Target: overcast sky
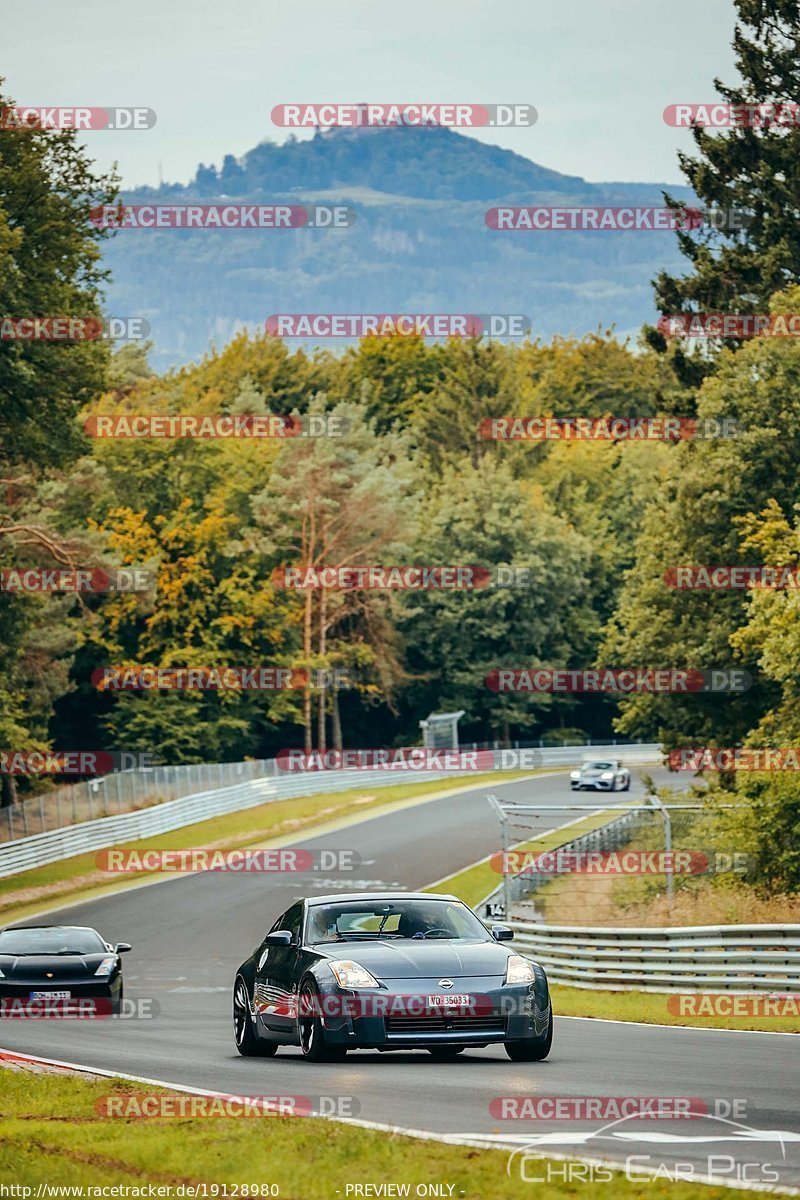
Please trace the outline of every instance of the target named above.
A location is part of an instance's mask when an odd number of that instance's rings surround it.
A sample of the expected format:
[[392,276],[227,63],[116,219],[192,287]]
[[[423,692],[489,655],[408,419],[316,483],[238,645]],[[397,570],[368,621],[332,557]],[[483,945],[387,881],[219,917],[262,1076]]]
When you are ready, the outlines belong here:
[[530,103],[539,110],[539,122],[531,129],[487,130],[470,134],[518,152],[550,168],[598,181],[680,181],[675,150],[690,147],[690,134],[663,125],[662,112],[667,103],[712,101],[714,76],[733,80],[731,41],[734,19],[733,0],[503,0],[180,0],[139,0],[129,7],[76,0],[41,0],[5,10],[1,70],[7,91],[18,103],[34,105],[140,105],[157,110],[157,126],[144,132],[91,132],[84,136],[104,168],[116,160],[126,186],[164,180],[186,182],[200,162],[220,164],[224,153],[240,155],[266,137],[281,142],[288,133],[271,125],[271,107],[285,102],[395,102]]

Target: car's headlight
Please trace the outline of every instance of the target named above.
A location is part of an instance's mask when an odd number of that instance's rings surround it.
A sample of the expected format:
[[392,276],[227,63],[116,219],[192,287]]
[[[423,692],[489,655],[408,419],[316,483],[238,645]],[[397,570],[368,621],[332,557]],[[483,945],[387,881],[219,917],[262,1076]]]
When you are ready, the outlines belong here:
[[340,987],[348,989],[355,988],[378,987],[378,982],[371,973],[358,963],[351,960],[332,960],[329,965]]
[[510,984],[519,984],[532,982],[535,977],[533,966],[528,960],[518,955],[511,955],[508,960],[505,983]]
[[570,778],[573,779],[579,779],[580,777],[580,772],[579,770],[575,770],[570,773]]
[[95,973],[96,976],[108,977],[112,972],[116,964],[116,957],[112,956],[104,958],[99,965]]
[[600,777],[604,780],[614,779],[614,772],[608,771],[602,773]]

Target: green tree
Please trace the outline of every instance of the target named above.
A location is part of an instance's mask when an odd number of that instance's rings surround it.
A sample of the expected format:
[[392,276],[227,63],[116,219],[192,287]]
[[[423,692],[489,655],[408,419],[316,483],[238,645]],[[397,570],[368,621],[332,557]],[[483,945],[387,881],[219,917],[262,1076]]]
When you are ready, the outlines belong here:
[[[771,295],[800,280],[800,229],[796,216],[800,198],[800,126],[782,123],[748,124],[721,132],[693,127],[696,156],[679,153],[680,167],[704,208],[740,211],[750,220],[746,230],[727,228],[718,232],[706,226],[702,232],[677,231],[680,248],[691,266],[685,277],[661,272],[655,282],[657,307],[663,312],[762,312]],[[714,80],[717,91],[731,105],[796,104],[800,86],[800,12],[796,0],[735,0],[737,16],[733,42],[741,83],[733,86]],[[650,341],[663,349],[664,337],[651,330]]]
[[[100,260],[101,232],[89,220],[93,205],[112,202],[116,194],[116,178],[96,174],[72,132],[53,133],[32,129],[5,133],[0,140],[0,318],[72,316],[97,319],[101,312],[101,288],[106,276]],[[0,558],[6,567],[70,562],[70,551],[42,518],[49,504],[33,495],[45,471],[69,463],[83,443],[73,418],[81,405],[101,393],[108,361],[107,343],[98,340],[67,342],[4,339],[0,341]],[[58,618],[69,606],[26,596],[0,596],[0,743],[10,747],[47,745],[48,721],[59,681],[66,685],[69,634]],[[12,777],[3,776],[0,804],[13,803],[16,790]],[[11,98],[0,93],[0,109],[14,106]]]

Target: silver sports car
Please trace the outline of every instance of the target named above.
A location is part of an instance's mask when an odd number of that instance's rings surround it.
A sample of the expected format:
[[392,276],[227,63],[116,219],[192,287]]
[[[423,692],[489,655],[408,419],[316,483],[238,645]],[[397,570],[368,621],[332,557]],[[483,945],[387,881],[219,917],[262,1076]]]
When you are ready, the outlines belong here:
[[584,762],[579,769],[570,772],[570,785],[572,790],[587,789],[613,791],[622,790],[626,791],[630,789],[631,778],[630,771],[615,759],[604,759]]

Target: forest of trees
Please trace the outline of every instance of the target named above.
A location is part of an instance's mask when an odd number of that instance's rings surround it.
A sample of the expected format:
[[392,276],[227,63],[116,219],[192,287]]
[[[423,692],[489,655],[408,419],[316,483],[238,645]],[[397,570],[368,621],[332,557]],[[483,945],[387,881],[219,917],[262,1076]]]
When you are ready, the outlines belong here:
[[[648,328],[637,344],[621,344],[610,331],[512,346],[477,339],[430,344],[417,337],[371,338],[341,354],[292,352],[277,337],[242,335],[200,362],[159,377],[148,367],[146,347],[130,344],[111,354],[106,343],[0,342],[2,490],[0,494],[0,567],[141,565],[155,571],[158,584],[148,592],[98,596],[3,594],[0,598],[0,746],[108,749],[149,751],[168,763],[265,757],[289,745],[409,745],[419,740],[418,721],[433,709],[464,709],[465,740],[536,739],[550,734],[621,735],[661,740],[665,746],[795,745],[799,733],[800,603],[796,590],[682,591],[666,586],[663,573],[674,564],[799,564],[800,346],[795,338],[762,338],[685,350]],[[744,233],[714,235],[717,245],[682,234],[690,274],[656,281],[663,311],[800,312],[798,125],[695,133],[697,157],[682,164],[701,201],[745,208],[755,217]],[[98,313],[102,305],[101,233],[86,220],[91,204],[114,198],[116,180],[97,177],[71,133],[31,133],[0,145],[0,306],[4,313]],[[754,686],[739,696],[640,694],[629,698],[497,694],[486,687],[486,673],[496,667],[744,667]],[[342,564],[474,564],[528,569],[531,586],[463,591],[291,591],[274,586],[276,567]],[[88,415],[133,414],[335,414],[345,426],[344,436],[261,440],[88,438],[82,429]],[[485,417],[550,415],[569,417],[668,415],[736,420],[737,437],[677,441],[491,442],[477,434]],[[104,666],[212,667],[224,665],[348,669],[353,686],[275,691],[101,691],[91,675]],[[744,84],[728,96],[747,103],[795,98],[799,15],[789,0],[738,0],[737,57]],[[749,832],[771,887],[800,886],[800,803],[792,776],[751,775],[721,780],[750,801]],[[3,802],[15,798],[6,778]]]

